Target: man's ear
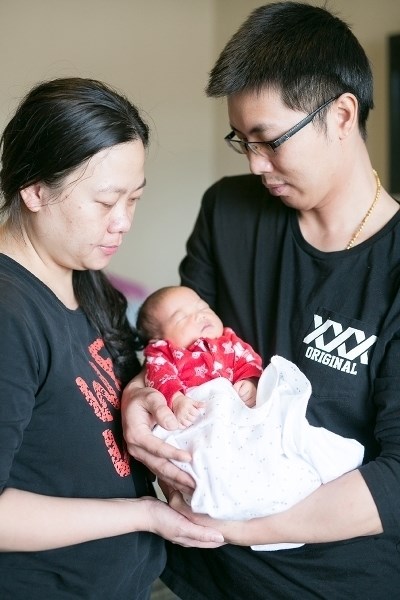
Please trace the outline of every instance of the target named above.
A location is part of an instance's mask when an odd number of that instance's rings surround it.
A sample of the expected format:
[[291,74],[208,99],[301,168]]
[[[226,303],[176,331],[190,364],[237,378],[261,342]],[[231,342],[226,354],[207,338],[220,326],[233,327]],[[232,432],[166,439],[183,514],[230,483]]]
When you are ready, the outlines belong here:
[[338,129],[339,137],[341,139],[348,137],[351,132],[358,129],[358,114],[359,108],[357,99],[352,93],[345,93],[338,98],[335,105],[335,111],[336,125]]
[[20,195],[24,203],[28,209],[32,212],[38,212],[42,207],[44,203],[43,198],[43,186],[39,181],[38,183],[32,184],[24,188],[20,189]]

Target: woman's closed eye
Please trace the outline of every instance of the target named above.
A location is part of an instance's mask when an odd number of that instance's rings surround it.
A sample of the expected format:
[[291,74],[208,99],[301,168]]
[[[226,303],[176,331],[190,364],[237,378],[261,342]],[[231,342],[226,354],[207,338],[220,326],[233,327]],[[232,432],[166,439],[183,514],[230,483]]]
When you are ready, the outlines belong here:
[[101,199],[103,200],[96,200],[96,203],[108,209],[110,209],[114,207],[116,203],[116,201],[114,200],[108,200]]

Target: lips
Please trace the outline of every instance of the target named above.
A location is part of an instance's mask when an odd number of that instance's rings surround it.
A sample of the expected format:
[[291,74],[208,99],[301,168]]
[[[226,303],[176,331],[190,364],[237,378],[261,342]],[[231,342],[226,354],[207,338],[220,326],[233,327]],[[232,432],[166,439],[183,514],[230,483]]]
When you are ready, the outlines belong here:
[[116,253],[119,247],[119,245],[117,245],[103,246],[105,245],[101,246],[102,251],[107,255],[111,255]]
[[283,195],[284,192],[287,184],[283,183],[269,183],[264,180],[263,179],[263,184],[269,191],[271,195],[278,196]]

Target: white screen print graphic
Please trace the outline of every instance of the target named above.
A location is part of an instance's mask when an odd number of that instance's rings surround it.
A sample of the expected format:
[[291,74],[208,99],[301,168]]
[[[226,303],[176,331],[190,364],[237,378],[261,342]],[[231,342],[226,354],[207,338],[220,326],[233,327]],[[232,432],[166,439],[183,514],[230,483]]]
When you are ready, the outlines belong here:
[[[368,365],[368,351],[375,342],[378,336],[372,335],[367,337],[362,330],[351,327],[344,328],[341,324],[329,318],[324,322],[321,316],[314,314],[314,323],[315,329],[303,339],[303,343],[308,344],[314,342],[314,347],[321,351],[330,354],[333,352],[340,358],[350,361],[355,361],[358,357],[361,364]],[[324,336],[329,330],[329,341],[325,342]],[[332,339],[332,332],[334,336]]]

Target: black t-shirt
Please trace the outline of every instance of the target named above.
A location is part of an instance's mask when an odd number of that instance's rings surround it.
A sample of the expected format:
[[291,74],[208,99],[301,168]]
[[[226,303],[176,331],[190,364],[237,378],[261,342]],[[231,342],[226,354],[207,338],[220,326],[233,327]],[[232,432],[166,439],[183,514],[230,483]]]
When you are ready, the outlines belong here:
[[[154,493],[147,481],[143,467],[130,459],[123,441],[120,414],[121,387],[115,376],[110,356],[82,310],[68,310],[43,283],[10,258],[0,254],[0,488],[15,488],[49,496],[87,498],[133,498]],[[149,533],[134,533],[43,552],[0,553],[0,598],[16,600],[51,598],[55,600],[71,598],[110,599],[141,598],[164,565],[163,541]]]
[[246,548],[227,546],[211,551],[170,548],[165,578],[183,600],[227,599],[240,600],[248,596],[255,599],[368,598],[380,600],[400,596],[400,427],[400,211],[377,235],[349,250],[325,253],[317,250],[306,242],[300,232],[296,212],[268,194],[258,177],[248,175],[222,179],[207,191],[180,270],[183,284],[193,287],[216,310],[226,326],[231,327],[260,353],[266,365],[273,354],[278,354],[296,363],[309,379],[313,389],[306,416],[312,425],[324,427],[343,436],[357,439],[366,448],[364,464],[360,469],[375,501],[384,527],[384,534],[329,544],[309,544],[297,549],[272,552],[256,552]]

